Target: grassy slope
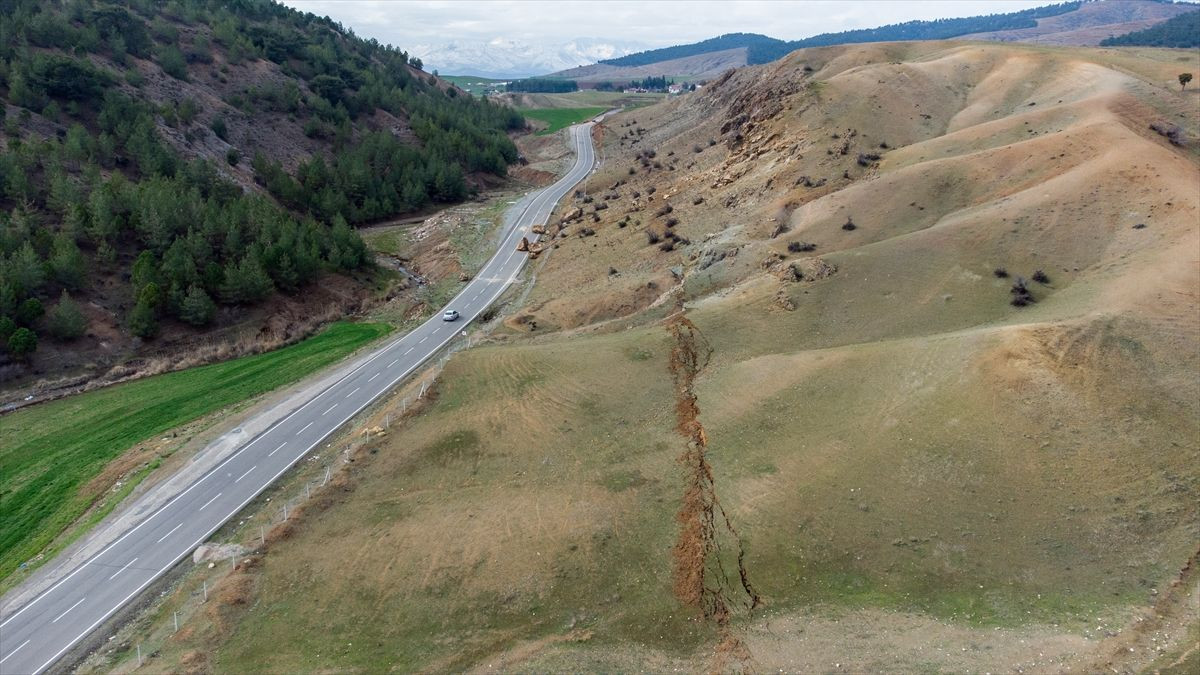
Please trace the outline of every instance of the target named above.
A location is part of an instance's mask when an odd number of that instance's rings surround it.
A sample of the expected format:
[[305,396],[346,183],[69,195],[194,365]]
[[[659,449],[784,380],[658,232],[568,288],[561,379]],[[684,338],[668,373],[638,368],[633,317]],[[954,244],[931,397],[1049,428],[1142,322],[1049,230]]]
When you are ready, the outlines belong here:
[[0,417],[0,483],[3,487],[0,520],[5,524],[0,536],[0,577],[7,576],[22,562],[34,556],[90,507],[97,495],[81,494],[79,489],[102,470],[104,466],[134,444],[220,408],[287,384],[335,361],[389,331],[385,325],[338,323],[312,338],[283,349],[226,362],[147,378],[36,406]]
[[543,135],[550,134],[571,125],[591,118],[605,111],[605,107],[585,107],[579,108],[524,109],[520,111],[524,116],[547,123],[549,127],[537,133]]

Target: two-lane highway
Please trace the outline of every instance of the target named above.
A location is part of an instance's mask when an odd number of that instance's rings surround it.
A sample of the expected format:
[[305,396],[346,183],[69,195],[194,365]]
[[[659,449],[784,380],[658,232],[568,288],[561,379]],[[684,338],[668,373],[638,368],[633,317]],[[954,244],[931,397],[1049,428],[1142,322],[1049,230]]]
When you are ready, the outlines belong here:
[[554,184],[521,201],[519,214],[502,234],[498,251],[475,277],[447,306],[461,313],[458,322],[443,322],[438,314],[414,330],[380,348],[369,360],[352,370],[245,445],[107,546],[25,605],[5,615],[0,625],[0,674],[39,673],[53,666],[65,653],[197,547],[269,485],[347,421],[430,358],[498,298],[515,279],[528,257],[515,249],[533,225],[545,222],[558,202],[589,174],[595,162],[589,122],[569,129],[577,159],[569,172]]

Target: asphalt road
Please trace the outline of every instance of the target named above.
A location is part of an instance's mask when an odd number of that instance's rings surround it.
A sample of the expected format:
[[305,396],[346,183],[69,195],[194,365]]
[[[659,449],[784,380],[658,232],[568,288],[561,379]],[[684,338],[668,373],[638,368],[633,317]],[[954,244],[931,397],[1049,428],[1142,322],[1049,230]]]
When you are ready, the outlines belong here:
[[528,255],[516,251],[517,244],[534,224],[544,223],[557,203],[588,175],[595,164],[589,122],[569,129],[577,160],[568,173],[552,185],[520,201],[514,208],[522,210],[502,235],[498,252],[447,306],[462,314],[457,322],[443,322],[439,314],[406,335],[380,348],[369,361],[344,376],[247,444],[54,585],[0,622],[0,674],[39,673],[49,668],[71,648],[191,552],[287,470],[351,418],[402,380],[456,336],[506,290],[523,267]]

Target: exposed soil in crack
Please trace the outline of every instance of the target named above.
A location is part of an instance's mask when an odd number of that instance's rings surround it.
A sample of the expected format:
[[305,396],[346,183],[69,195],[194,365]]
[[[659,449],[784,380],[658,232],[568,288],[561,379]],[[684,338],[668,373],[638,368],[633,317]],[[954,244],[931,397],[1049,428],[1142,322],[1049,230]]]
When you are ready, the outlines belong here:
[[[695,378],[708,364],[712,350],[695,325],[681,311],[669,320],[667,327],[673,339],[669,365],[674,379],[678,432],[686,439],[687,447],[678,459],[684,469],[684,490],[681,508],[676,517],[681,528],[673,552],[674,593],[685,606],[698,609],[705,620],[715,621],[721,637],[715,651],[714,669],[720,671],[749,669],[752,665],[752,656],[743,642],[730,628],[731,615],[736,609],[753,610],[762,601],[749,580],[742,541],[717,497],[712,469],[707,460],[707,437],[699,416],[699,409],[694,389]],[[731,558],[736,560],[737,575],[734,579],[727,568]]]

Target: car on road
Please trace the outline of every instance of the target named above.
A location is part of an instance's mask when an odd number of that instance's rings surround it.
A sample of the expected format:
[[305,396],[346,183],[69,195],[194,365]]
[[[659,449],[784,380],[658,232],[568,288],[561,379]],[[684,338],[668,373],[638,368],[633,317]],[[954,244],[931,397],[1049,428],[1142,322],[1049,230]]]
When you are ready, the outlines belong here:
[[442,320],[449,322],[455,321],[459,318],[459,314],[456,310],[448,309],[443,312],[442,316]]

